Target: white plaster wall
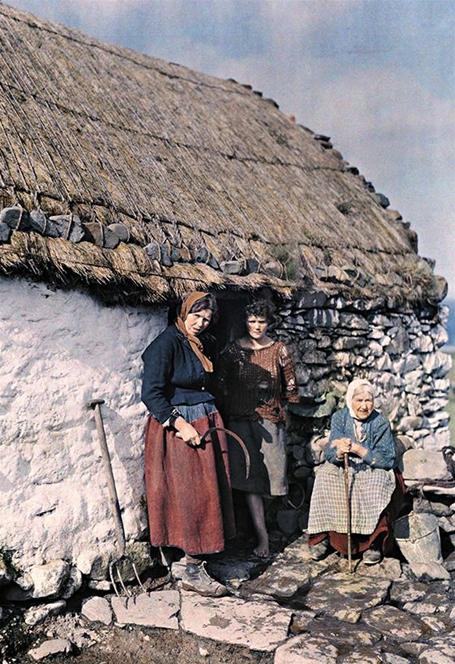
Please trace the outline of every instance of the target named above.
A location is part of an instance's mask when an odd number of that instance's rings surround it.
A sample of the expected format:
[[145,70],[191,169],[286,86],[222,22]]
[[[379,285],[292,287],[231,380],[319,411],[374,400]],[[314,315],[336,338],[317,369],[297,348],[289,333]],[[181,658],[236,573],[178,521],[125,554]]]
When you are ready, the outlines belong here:
[[106,307],[84,293],[49,290],[45,285],[31,283],[25,280],[0,278],[0,547],[14,551],[14,562],[21,570],[57,558],[73,561],[93,550],[105,551],[114,549],[113,519],[108,506],[108,494],[93,416],[84,406],[89,399],[99,397],[107,400],[102,410],[127,536],[132,538],[140,534],[147,525],[143,502],[143,433],[146,411],[140,400],[142,363],[140,356],[145,347],[166,325],[167,318],[165,308]]

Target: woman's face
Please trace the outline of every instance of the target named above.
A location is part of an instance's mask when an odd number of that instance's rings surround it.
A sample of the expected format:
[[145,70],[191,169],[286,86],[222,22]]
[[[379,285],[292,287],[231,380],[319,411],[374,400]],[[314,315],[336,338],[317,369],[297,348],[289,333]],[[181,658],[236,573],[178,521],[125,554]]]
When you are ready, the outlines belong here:
[[372,412],[374,407],[374,401],[373,397],[369,392],[365,391],[359,391],[354,394],[352,401],[352,409],[356,417],[357,418],[362,420],[367,419]]
[[213,313],[211,309],[203,309],[193,313],[189,313],[184,322],[185,328],[189,335],[197,336],[200,335],[209,325],[212,319]]
[[247,331],[250,337],[255,340],[260,340],[266,335],[268,328],[268,322],[266,318],[261,316],[251,315],[246,320]]

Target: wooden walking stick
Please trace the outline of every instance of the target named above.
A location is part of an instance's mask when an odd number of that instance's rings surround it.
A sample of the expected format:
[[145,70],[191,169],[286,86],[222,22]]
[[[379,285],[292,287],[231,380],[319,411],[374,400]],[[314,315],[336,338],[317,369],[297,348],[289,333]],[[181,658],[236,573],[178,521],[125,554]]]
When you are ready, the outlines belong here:
[[348,453],[344,453],[344,469],[345,491],[346,502],[347,524],[347,534],[348,556],[348,569],[349,573],[352,573],[352,553],[351,530],[351,517],[350,498],[349,494],[350,490],[349,483],[349,468]]

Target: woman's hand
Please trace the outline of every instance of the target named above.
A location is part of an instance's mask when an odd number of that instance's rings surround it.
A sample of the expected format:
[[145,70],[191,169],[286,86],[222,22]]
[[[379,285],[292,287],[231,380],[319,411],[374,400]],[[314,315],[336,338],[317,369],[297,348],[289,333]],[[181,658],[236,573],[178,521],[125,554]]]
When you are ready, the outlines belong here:
[[368,453],[368,449],[364,447],[358,443],[352,443],[351,448],[351,452],[356,455],[362,458]]
[[182,439],[184,442],[193,447],[198,447],[201,443],[201,439],[199,434],[194,427],[183,418],[184,417],[179,416],[174,422],[174,426],[177,431],[176,436]]
[[336,448],[336,454],[339,459],[343,458],[344,454],[349,454],[352,450],[353,442],[348,438],[340,438],[332,441],[332,446]]

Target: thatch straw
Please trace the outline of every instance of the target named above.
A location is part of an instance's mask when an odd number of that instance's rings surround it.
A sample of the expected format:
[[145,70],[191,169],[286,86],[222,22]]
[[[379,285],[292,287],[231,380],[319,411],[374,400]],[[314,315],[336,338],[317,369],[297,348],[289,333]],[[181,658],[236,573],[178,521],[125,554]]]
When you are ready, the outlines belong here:
[[[308,131],[293,123],[273,106],[236,82],[223,81],[123,49],[103,44],[74,31],[38,19],[0,4],[0,206],[19,202],[29,210],[39,204],[48,214],[74,212],[86,221],[96,219],[104,224],[120,221],[129,227],[132,244],[121,244],[114,250],[101,249],[89,243],[76,244],[15,232],[11,245],[0,246],[0,269],[7,274],[32,273],[59,282],[72,279],[136,292],[143,289],[143,301],[159,300],[180,292],[183,282],[200,286],[255,288],[268,283],[286,293],[289,285],[265,274],[233,278],[206,266],[179,264],[167,270],[150,264],[142,248],[153,239],[192,246],[206,246],[217,260],[256,258],[262,267],[277,256],[277,247],[285,246],[293,256],[284,269],[283,280],[307,278],[327,289],[335,288],[317,272],[320,266],[353,264],[367,277],[359,291],[364,298],[393,286],[401,298],[416,299],[412,281],[400,278],[405,264],[409,275],[423,270],[403,225],[390,219],[357,176],[345,171],[345,164],[333,150],[324,150]],[[388,275],[385,286],[374,275]],[[431,274],[422,293],[431,288]]]

